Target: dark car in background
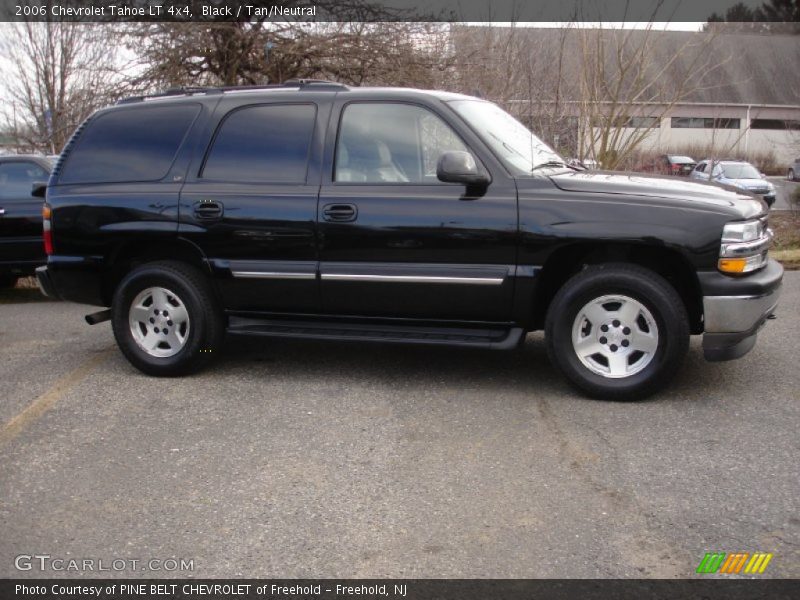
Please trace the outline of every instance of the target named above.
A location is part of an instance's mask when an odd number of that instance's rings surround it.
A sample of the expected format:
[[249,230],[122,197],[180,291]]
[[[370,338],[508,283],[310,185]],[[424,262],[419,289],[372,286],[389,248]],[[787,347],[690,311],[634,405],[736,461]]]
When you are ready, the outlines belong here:
[[790,181],[796,181],[800,180],[800,158],[796,158],[790,165],[787,174],[787,179]]
[[22,155],[2,155],[0,159],[0,287],[12,287],[20,276],[33,275],[36,268],[46,262],[42,232],[42,214],[43,198],[32,196],[33,183],[47,183],[53,164],[51,160],[42,156]]
[[660,156],[652,161],[642,165],[638,170],[645,172],[651,172],[669,175],[688,176],[696,166],[696,161],[690,157],[682,155],[676,155],[666,154]]

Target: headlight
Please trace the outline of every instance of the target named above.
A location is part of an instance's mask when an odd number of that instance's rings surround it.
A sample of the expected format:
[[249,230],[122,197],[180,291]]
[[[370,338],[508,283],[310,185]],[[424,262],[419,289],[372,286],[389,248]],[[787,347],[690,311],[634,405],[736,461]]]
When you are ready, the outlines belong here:
[[760,220],[754,220],[750,221],[728,223],[723,227],[722,242],[746,242],[755,240],[763,237],[764,225]]
[[752,220],[743,222],[735,222],[726,224],[723,229],[718,267],[721,272],[732,274],[742,274],[755,271],[766,265],[768,249],[772,239],[771,230],[767,229],[761,220]]

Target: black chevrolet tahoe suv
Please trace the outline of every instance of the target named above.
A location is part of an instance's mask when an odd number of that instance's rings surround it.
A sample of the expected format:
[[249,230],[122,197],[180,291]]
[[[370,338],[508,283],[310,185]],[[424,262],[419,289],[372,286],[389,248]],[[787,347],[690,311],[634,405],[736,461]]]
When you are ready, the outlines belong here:
[[37,275],[42,291],[52,297],[109,308],[86,317],[91,323],[110,319],[119,348],[134,366],[150,375],[178,375],[197,369],[218,354],[225,334],[452,345],[501,349],[514,349],[529,331],[544,329],[551,361],[574,384],[590,396],[613,399],[640,399],[665,385],[681,365],[691,334],[702,334],[706,360],[737,359],[753,348],[758,330],[777,306],[783,267],[766,256],[771,237],[764,202],[746,193],[713,185],[630,173],[584,172],[572,167],[516,120],[491,102],[452,93],[391,88],[352,88],[327,82],[296,81],[268,87],[187,89],[127,100],[94,114],[73,134],[47,184],[44,229],[50,256]]

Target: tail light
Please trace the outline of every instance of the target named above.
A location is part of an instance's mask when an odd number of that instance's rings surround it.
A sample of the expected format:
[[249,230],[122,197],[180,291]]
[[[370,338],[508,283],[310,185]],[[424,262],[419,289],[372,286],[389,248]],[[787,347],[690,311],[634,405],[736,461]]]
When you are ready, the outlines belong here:
[[671,170],[674,171],[680,171],[681,167],[679,164],[671,164]]
[[53,245],[51,223],[51,213],[52,215],[51,207],[46,203],[42,206],[43,230],[43,234],[44,248],[45,252],[48,256],[53,254]]

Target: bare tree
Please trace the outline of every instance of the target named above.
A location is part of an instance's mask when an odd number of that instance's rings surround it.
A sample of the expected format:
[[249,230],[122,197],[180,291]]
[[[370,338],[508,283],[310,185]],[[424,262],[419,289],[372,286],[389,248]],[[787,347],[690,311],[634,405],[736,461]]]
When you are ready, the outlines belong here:
[[658,34],[650,22],[644,30],[586,29],[577,30],[583,67],[580,71],[580,105],[581,140],[585,140],[587,154],[592,155],[607,169],[613,169],[627,161],[660,124],[661,119],[670,113],[676,105],[705,86],[711,72],[717,70],[727,60],[708,50],[714,38],[713,34],[687,34],[684,40],[667,53],[656,53],[654,39]]
[[143,62],[137,82],[150,89],[205,85],[251,85],[297,78],[326,78],[357,85],[376,84],[430,85],[447,66],[446,26],[438,23],[392,22],[369,23],[349,21],[311,24],[302,22],[268,23],[256,19],[248,22],[168,23],[136,24],[129,28],[130,46]]
[[116,58],[115,44],[108,38],[111,26],[47,21],[49,22],[24,22],[6,26],[7,32],[0,44],[0,50],[7,66],[4,73],[10,99],[5,108],[5,118],[9,131],[17,140],[34,149],[58,153],[72,132],[90,113],[112,100],[114,95],[113,85],[119,73]]

